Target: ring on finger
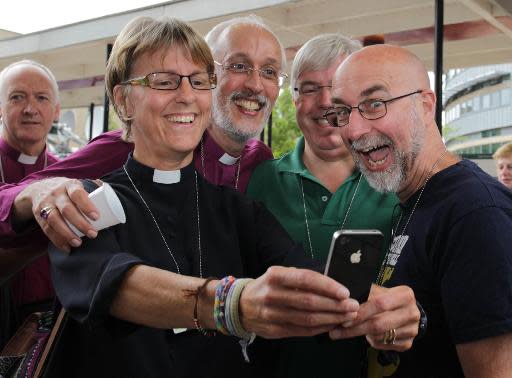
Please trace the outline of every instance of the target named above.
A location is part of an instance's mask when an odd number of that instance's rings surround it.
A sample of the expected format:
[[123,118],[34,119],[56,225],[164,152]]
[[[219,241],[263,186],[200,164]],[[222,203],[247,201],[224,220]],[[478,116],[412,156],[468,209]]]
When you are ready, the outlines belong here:
[[47,220],[52,211],[54,211],[56,208],[53,206],[46,206],[41,209],[39,214],[42,219]]
[[388,345],[389,344],[394,345],[396,340],[396,329],[394,328],[391,329],[385,332],[384,337],[382,342],[384,345]]

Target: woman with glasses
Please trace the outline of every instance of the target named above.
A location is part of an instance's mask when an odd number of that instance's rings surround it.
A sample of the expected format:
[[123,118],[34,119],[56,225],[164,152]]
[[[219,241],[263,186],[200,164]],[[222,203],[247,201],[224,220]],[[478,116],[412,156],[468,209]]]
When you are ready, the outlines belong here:
[[[126,222],[101,231],[95,239],[84,238],[82,245],[68,255],[54,248],[50,250],[56,293],[69,315],[49,376],[98,377],[177,377],[266,376],[273,369],[272,350],[265,344],[252,343],[256,335],[271,338],[322,333],[355,316],[359,305],[349,298],[345,288],[321,274],[306,270],[271,266],[285,264],[302,255],[277,222],[262,206],[247,199],[234,190],[209,184],[195,170],[192,162],[193,152],[210,120],[211,90],[216,84],[213,59],[205,42],[185,23],[172,19],[139,18],[129,23],[116,39],[107,67],[106,80],[108,94],[135,147],[124,166],[103,178],[115,191],[126,213]],[[87,180],[84,185],[90,191],[96,188],[96,183]]]

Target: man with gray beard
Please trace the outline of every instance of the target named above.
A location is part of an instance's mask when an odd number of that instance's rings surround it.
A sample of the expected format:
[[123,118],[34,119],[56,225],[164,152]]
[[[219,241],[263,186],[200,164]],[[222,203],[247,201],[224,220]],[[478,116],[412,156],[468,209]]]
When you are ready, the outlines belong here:
[[[286,76],[282,71],[286,61],[284,49],[272,31],[255,15],[228,20],[214,27],[206,37],[216,62],[217,86],[212,92],[213,108],[213,118],[199,145],[194,152],[195,169],[213,184],[229,186],[245,193],[251,172],[260,162],[272,158],[271,150],[262,142],[253,138],[259,135],[264,128]],[[98,214],[79,181],[71,179],[98,178],[122,166],[134,146],[119,130],[102,134],[80,150],[57,164],[28,177],[21,184],[0,191],[0,236],[14,234],[35,218],[49,239],[61,250],[69,251],[71,247],[79,247],[82,241],[65,223],[64,218],[90,238],[96,237],[97,233],[82,214],[86,214],[91,219],[98,219]],[[40,216],[42,208],[52,208],[52,214],[46,220]]]
[[[410,350],[399,354],[392,365],[384,366],[385,359],[375,358],[369,362],[370,377],[509,377],[512,370],[512,260],[510,252],[512,241],[512,193],[470,161],[461,159],[447,151],[435,122],[436,96],[430,88],[427,72],[422,62],[407,50],[397,46],[379,45],[365,48],[350,55],[340,66],[334,75],[332,98],[334,107],[324,115],[330,124],[340,128],[342,138],[351,151],[356,163],[373,187],[378,190],[397,193],[400,201],[400,211],[393,225],[394,237],[376,283],[390,287],[406,285],[411,287],[428,316],[428,328],[423,338],[416,340]],[[334,337],[346,337],[350,330],[341,328],[330,333]],[[357,327],[367,321],[363,315],[352,326]],[[399,340],[402,336],[401,329],[395,329],[392,334]]]

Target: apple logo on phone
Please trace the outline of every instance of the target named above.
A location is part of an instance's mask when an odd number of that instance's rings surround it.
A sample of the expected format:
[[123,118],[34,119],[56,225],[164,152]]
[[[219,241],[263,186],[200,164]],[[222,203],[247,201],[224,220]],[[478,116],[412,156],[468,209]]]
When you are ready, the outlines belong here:
[[351,254],[350,257],[350,262],[353,264],[360,263],[361,261],[361,250],[358,250],[358,251]]

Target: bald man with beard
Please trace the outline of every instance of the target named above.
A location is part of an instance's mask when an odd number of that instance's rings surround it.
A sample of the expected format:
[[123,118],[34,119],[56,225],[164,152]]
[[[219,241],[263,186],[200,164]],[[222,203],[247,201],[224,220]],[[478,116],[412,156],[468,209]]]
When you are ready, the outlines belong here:
[[[394,356],[389,354],[369,361],[369,376],[414,377],[509,377],[512,370],[512,254],[512,195],[509,191],[471,162],[447,152],[435,121],[436,96],[430,88],[426,69],[418,57],[400,47],[384,45],[369,46],[349,56],[336,71],[333,82],[333,108],[324,115],[332,125],[341,128],[343,139],[370,185],[379,191],[397,193],[401,206],[394,219],[394,237],[381,270],[378,283],[388,287],[409,285],[428,316],[428,327],[424,336],[414,342],[412,349]],[[350,327],[330,332],[335,337],[351,333]],[[362,314],[352,327],[364,326],[366,317]],[[398,328],[394,332],[399,343],[402,331]]]

